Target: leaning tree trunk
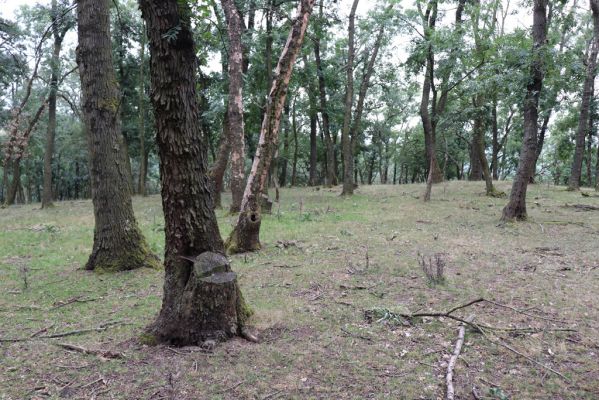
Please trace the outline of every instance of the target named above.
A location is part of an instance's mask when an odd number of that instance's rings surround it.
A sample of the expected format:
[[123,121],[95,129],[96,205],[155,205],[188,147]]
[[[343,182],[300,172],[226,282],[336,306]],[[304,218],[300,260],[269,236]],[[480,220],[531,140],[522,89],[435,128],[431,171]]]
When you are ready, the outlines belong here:
[[[213,207],[213,200],[207,169],[207,145],[204,138],[197,134],[200,128],[195,80],[197,67],[196,50],[189,16],[191,12],[187,3],[176,0],[139,0],[142,16],[146,23],[150,49],[151,96],[156,118],[157,142],[159,153],[166,240],[165,259],[165,281],[162,308],[156,321],[150,325],[144,338],[148,343],[166,343],[176,345],[196,345],[207,340],[224,340],[230,337],[243,334],[243,326],[249,314],[238,286],[237,278],[223,252],[223,245]],[[172,34],[173,26],[178,26],[177,34]],[[164,37],[171,34],[169,40]]]
[[266,184],[266,179],[274,151],[276,149],[281,117],[294,64],[302,45],[312,9],[315,0],[300,0],[296,17],[292,25],[287,41],[279,59],[275,72],[267,102],[258,145],[251,170],[245,190],[240,213],[235,227],[228,239],[226,245],[227,251],[232,253],[260,250],[259,232],[261,223],[261,200],[262,191]]
[[582,171],[582,166],[585,148],[585,139],[587,134],[591,100],[593,96],[594,82],[596,74],[597,62],[597,57],[599,53],[599,0],[590,0],[590,4],[593,16],[594,30],[594,34],[590,53],[587,62],[587,73],[583,88],[580,113],[576,137],[576,144],[571,172],[568,184],[568,190],[579,190]]
[[228,110],[229,138],[231,165],[231,182],[232,202],[230,208],[232,214],[240,211],[243,195],[245,175],[245,145],[243,111],[243,74],[244,62],[242,41],[243,23],[239,12],[233,0],[220,0],[226,16],[229,41],[228,68],[229,78]]
[[518,168],[513,184],[509,203],[503,208],[502,221],[516,220],[523,220],[527,219],[526,202],[526,196],[527,188],[536,155],[538,120],[538,109],[539,99],[542,88],[544,71],[543,50],[546,41],[547,7],[547,0],[534,0],[533,25],[532,33],[533,39],[533,57],[530,74],[531,78],[528,84],[523,110],[524,118],[524,135]]
[[112,60],[109,14],[109,0],[79,0],[77,9],[78,19],[78,50],[77,59],[81,81],[83,113],[90,146],[90,169],[95,221],[93,249],[85,268],[89,270],[106,271],[117,271],[128,270],[146,266],[158,267],[158,260],[151,252],[137,224],[133,211],[128,175],[119,141],[122,136],[118,106],[119,96]]
[[352,6],[349,17],[348,38],[348,54],[346,66],[346,77],[345,107],[342,134],[342,151],[344,164],[343,183],[342,195],[347,196],[351,196],[354,190],[353,171],[353,157],[350,133],[351,128],[354,84],[354,79],[353,75],[354,71],[355,43],[354,44],[355,26],[355,16],[357,7],[359,0],[354,0]]

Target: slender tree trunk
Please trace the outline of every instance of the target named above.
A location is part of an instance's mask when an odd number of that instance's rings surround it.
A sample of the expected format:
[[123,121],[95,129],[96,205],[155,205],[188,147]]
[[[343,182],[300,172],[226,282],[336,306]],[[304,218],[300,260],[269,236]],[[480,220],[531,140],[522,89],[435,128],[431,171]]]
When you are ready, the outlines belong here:
[[294,102],[293,110],[292,115],[292,129],[294,145],[294,151],[292,163],[291,186],[295,187],[297,183],[297,167],[299,150],[298,145],[298,137],[297,116],[296,103]]
[[136,221],[133,210],[127,172],[119,140],[122,136],[118,106],[119,96],[112,60],[109,14],[109,0],[79,0],[77,9],[78,19],[78,50],[77,57],[81,82],[83,113],[90,145],[92,194],[94,208],[95,224],[93,249],[85,268],[89,270],[116,271],[129,270],[145,266],[158,267],[158,260],[150,251]]
[[524,116],[524,135],[518,168],[513,184],[509,202],[503,210],[502,220],[507,221],[516,219],[523,220],[527,218],[526,203],[526,196],[527,188],[536,155],[538,120],[538,105],[543,82],[544,68],[543,56],[542,52],[546,42],[547,6],[547,0],[534,0],[533,23],[532,35],[533,41],[533,59],[530,72],[531,78],[527,86],[527,92],[524,102],[523,112]]
[[354,83],[354,69],[355,47],[354,39],[355,33],[355,15],[359,0],[354,0],[351,9],[349,17],[348,38],[348,53],[346,67],[346,79],[345,106],[342,133],[342,149],[344,165],[343,184],[342,195],[351,196],[354,190],[353,171],[353,161],[352,146],[350,134],[351,128],[353,99]]
[[289,136],[290,124],[289,120],[290,114],[290,109],[289,102],[287,101],[284,108],[284,120],[283,135],[284,133],[283,142],[283,155],[281,164],[281,168],[279,186],[282,187],[286,187],[287,177],[287,170],[289,162]]
[[485,146],[484,139],[485,134],[484,125],[484,116],[482,109],[484,105],[482,95],[477,95],[474,100],[474,105],[477,110],[477,113],[475,117],[473,129],[473,145],[476,156],[481,167],[481,171],[485,181],[486,187],[486,196],[494,196],[498,195],[493,185],[493,180],[485,152]]
[[315,186],[318,184],[317,161],[317,116],[315,108],[310,114],[310,149],[309,180],[308,182],[309,186]]
[[52,206],[52,162],[56,129],[56,105],[59,75],[60,73],[60,54],[63,40],[66,29],[62,32],[60,30],[60,23],[58,20],[57,0],[52,0],[51,7],[51,11],[52,31],[54,40],[53,47],[53,51],[50,63],[51,72],[50,87],[50,92],[48,98],[48,122],[45,149],[44,157],[43,180],[43,192],[41,202],[41,208],[47,208]]
[[[331,187],[337,183],[335,164],[335,153],[334,144],[331,136],[329,116],[327,107],[326,88],[324,74],[320,52],[320,39],[317,37],[314,41],[314,49],[317,72],[318,75],[319,91],[320,111],[322,119],[322,127],[326,150],[326,167],[325,184],[327,187]],[[322,13],[323,3],[321,2],[320,12],[322,18]]]
[[585,141],[587,134],[591,100],[593,96],[594,82],[596,74],[597,62],[597,58],[599,51],[599,0],[590,0],[590,4],[593,16],[594,34],[588,59],[587,60],[587,73],[583,88],[580,113],[578,127],[576,137],[576,144],[570,177],[568,183],[568,190],[579,190],[581,178],[584,153]]
[[[144,339],[150,343],[166,343],[176,345],[196,345],[208,340],[223,340],[236,335],[243,335],[243,327],[249,313],[238,286],[237,277],[223,253],[223,245],[213,207],[213,200],[207,170],[207,142],[197,134],[200,128],[195,82],[197,66],[195,46],[189,18],[191,11],[187,3],[176,0],[139,0],[142,15],[147,25],[150,53],[151,98],[155,110],[162,189],[162,201],[165,218],[166,247],[165,252],[165,281],[162,308],[155,322],[149,326]],[[173,40],[164,40],[164,34],[173,28],[172,21],[178,21],[180,29]]]
[[139,110],[138,121],[140,148],[140,166],[138,182],[138,193],[143,196],[147,195],[146,187],[148,154],[147,153],[145,143],[145,109],[144,105],[145,97],[145,73],[144,69],[145,65],[145,55],[146,39],[145,28],[142,22],[142,27],[140,49],[140,57],[139,64],[140,62],[139,77],[139,91],[138,106]]
[[226,16],[229,41],[228,71],[229,75],[228,113],[230,154],[231,160],[231,182],[232,202],[230,208],[231,213],[239,212],[243,195],[245,176],[245,141],[243,111],[243,53],[242,39],[243,27],[243,22],[234,0],[220,0]]
[[222,194],[224,187],[224,177],[226,170],[230,152],[229,131],[229,116],[227,111],[223,119],[222,131],[220,141],[219,148],[215,162],[211,167],[208,174],[211,179],[211,183],[214,196],[214,206],[219,209],[222,208]]
[[[432,179],[433,183],[440,183],[443,179],[436,157],[436,141],[434,116],[431,116],[429,108],[431,101],[430,96],[433,84],[434,68],[434,53],[432,48],[432,44],[428,44],[427,59],[425,69],[425,73],[422,90],[422,95],[420,107],[420,114],[423,126],[425,141],[425,149],[428,166],[433,169],[433,174]],[[425,18],[425,35],[430,41],[430,36],[435,29],[437,16],[437,0],[432,0],[429,4]],[[432,102],[436,109],[436,99],[434,97]]]
[[227,250],[233,253],[257,250],[260,248],[259,233],[261,221],[261,195],[266,183],[266,176],[277,144],[281,117],[294,64],[301,47],[315,0],[300,0],[296,17],[293,23],[286,43],[278,62],[267,102],[265,115],[262,124],[259,143],[245,190],[240,213],[237,223],[226,244]]

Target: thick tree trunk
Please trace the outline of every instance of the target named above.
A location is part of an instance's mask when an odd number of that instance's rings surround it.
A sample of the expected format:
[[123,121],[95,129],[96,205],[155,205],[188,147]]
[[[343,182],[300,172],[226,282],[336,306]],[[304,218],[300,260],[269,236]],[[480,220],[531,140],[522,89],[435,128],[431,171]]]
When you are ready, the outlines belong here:
[[109,0],[79,0],[77,9],[78,19],[78,52],[77,57],[81,82],[83,113],[90,143],[90,170],[95,221],[93,249],[85,268],[89,270],[114,271],[129,270],[145,266],[158,267],[158,260],[150,251],[138,226],[133,211],[128,175],[119,141],[122,136],[118,106],[119,96],[112,60],[109,15]]
[[591,100],[593,96],[594,82],[596,74],[597,62],[597,58],[599,51],[599,0],[590,0],[594,26],[594,34],[588,59],[587,60],[587,73],[583,88],[580,113],[576,137],[576,144],[570,177],[568,183],[568,190],[578,190],[580,186],[585,145],[585,139],[587,134]]
[[[200,129],[195,80],[197,70],[195,47],[189,16],[191,12],[186,3],[175,0],[140,0],[142,15],[146,22],[150,47],[151,97],[155,112],[162,187],[162,201],[165,218],[166,245],[165,254],[165,279],[162,309],[156,321],[150,326],[144,339],[151,343],[166,343],[176,345],[196,345],[207,340],[224,340],[230,337],[243,334],[243,325],[249,315],[238,286],[236,274],[232,272],[228,260],[222,254],[224,249],[213,207],[213,200],[207,170],[207,145],[197,133]],[[167,40],[163,37],[172,29],[174,23],[180,28],[173,40]]]
[[226,16],[229,42],[229,54],[228,61],[229,84],[228,105],[229,139],[231,163],[231,182],[232,202],[230,208],[230,213],[236,213],[240,211],[245,181],[245,142],[243,112],[243,74],[244,62],[242,41],[243,23],[241,16],[233,0],[220,0]]
[[259,232],[261,221],[261,195],[266,182],[267,173],[278,142],[279,127],[294,63],[301,48],[313,6],[315,0],[300,0],[296,17],[293,23],[286,43],[278,62],[266,106],[266,110],[262,124],[259,143],[245,190],[237,224],[226,243],[227,251],[234,253],[252,251],[260,249]]
[[524,116],[524,136],[517,173],[514,179],[510,196],[510,200],[503,210],[502,221],[519,220],[527,219],[526,202],[526,196],[527,188],[536,155],[538,120],[538,105],[543,82],[544,66],[542,50],[546,43],[547,5],[547,0],[534,0],[533,23],[532,35],[533,39],[533,57],[530,74],[531,78],[527,86],[527,92],[524,102],[523,112]]
[[354,83],[354,69],[355,47],[354,39],[355,33],[355,15],[359,0],[353,0],[352,7],[349,16],[348,39],[348,53],[346,67],[347,68],[346,75],[345,107],[341,142],[342,140],[342,149],[344,170],[343,177],[343,186],[342,195],[351,196],[354,190],[353,171],[353,159],[352,146],[350,134],[351,129]]

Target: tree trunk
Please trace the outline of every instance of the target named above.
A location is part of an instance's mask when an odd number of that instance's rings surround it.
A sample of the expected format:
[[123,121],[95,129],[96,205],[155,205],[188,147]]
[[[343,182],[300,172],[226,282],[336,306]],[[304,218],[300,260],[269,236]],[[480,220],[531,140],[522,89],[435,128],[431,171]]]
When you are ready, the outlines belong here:
[[[165,218],[166,247],[165,252],[165,281],[162,308],[156,321],[150,325],[144,338],[148,343],[166,343],[176,345],[197,345],[207,340],[224,340],[230,337],[243,334],[243,325],[249,315],[237,283],[237,278],[223,252],[223,245],[213,207],[213,200],[207,170],[207,146],[205,139],[197,134],[200,128],[195,81],[197,65],[194,40],[189,19],[191,11],[185,2],[174,0],[140,0],[142,15],[147,25],[150,53],[151,97],[155,112],[162,187],[162,201]],[[177,21],[179,29],[173,39],[167,40],[164,36],[172,29],[173,21]]]
[[245,190],[240,213],[237,223],[226,243],[227,251],[233,253],[251,251],[260,249],[259,232],[261,221],[261,195],[266,182],[266,176],[278,142],[279,127],[288,87],[295,61],[301,48],[312,8],[315,0],[300,0],[296,17],[293,23],[286,43],[278,62],[266,106],[266,110],[261,129],[259,143]]
[[[434,68],[434,55],[431,43],[428,47],[425,73],[422,90],[422,95],[419,113],[421,117],[424,132],[426,157],[429,168],[432,168],[432,182],[437,183],[442,182],[443,178],[441,171],[436,158],[436,145],[435,124],[429,110],[429,106],[431,101],[430,96],[433,84]],[[427,10],[425,32],[425,36],[428,38],[435,29],[437,14],[437,0],[432,0]],[[436,99],[433,97],[433,103],[435,109],[436,107]]]
[[228,70],[229,76],[228,112],[230,153],[231,163],[231,182],[232,202],[230,208],[230,213],[236,213],[240,211],[244,188],[245,172],[245,142],[243,112],[243,74],[244,62],[242,41],[243,23],[239,12],[233,0],[220,0],[226,17],[229,42]]
[[224,177],[228,162],[230,152],[229,131],[229,117],[228,112],[226,112],[223,119],[222,131],[220,141],[218,153],[215,162],[211,167],[208,174],[211,180],[211,184],[214,198],[214,206],[219,209],[222,208],[222,203],[221,196],[224,186]]
[[527,188],[536,155],[538,120],[538,109],[539,99],[542,88],[544,69],[543,54],[542,50],[546,43],[547,5],[547,0],[534,0],[533,23],[532,36],[533,40],[531,78],[527,86],[527,92],[524,102],[523,110],[524,118],[524,135],[518,168],[513,184],[509,202],[503,210],[502,221],[519,220],[527,219],[526,202],[526,196]]
[[310,112],[310,146],[309,183],[308,181],[309,186],[315,186],[318,184],[317,163],[317,116],[315,108],[314,110]]
[[139,79],[139,95],[138,104],[139,110],[138,121],[140,148],[140,166],[138,182],[138,194],[145,196],[147,195],[146,187],[148,155],[146,151],[145,140],[145,109],[144,105],[145,97],[145,73],[144,69],[145,63],[145,58],[146,36],[144,27],[142,22],[142,27],[140,49],[140,57],[139,64],[140,62]]
[[342,195],[351,196],[354,190],[353,171],[353,159],[352,146],[350,134],[352,117],[353,96],[354,86],[354,69],[355,47],[354,39],[355,31],[355,15],[359,0],[354,0],[352,6],[349,16],[348,39],[348,53],[346,67],[346,80],[345,105],[342,133],[342,149],[344,169],[343,178],[343,186]]
[[599,0],[590,0],[590,4],[593,16],[594,34],[591,46],[591,50],[587,62],[587,73],[583,88],[580,113],[576,137],[576,144],[570,177],[568,183],[568,190],[579,190],[580,186],[585,145],[585,139],[587,134],[589,117],[591,100],[593,96],[594,82],[596,74],[597,58],[599,51]]
[[122,138],[118,106],[119,96],[112,60],[109,14],[109,0],[79,0],[77,9],[78,19],[78,48],[77,59],[81,81],[82,101],[84,119],[88,134],[90,149],[90,170],[95,221],[93,249],[85,268],[89,270],[116,271],[129,270],[145,266],[158,267],[158,260],[150,251],[136,221],[133,210],[127,172],[121,147],[118,141]]
[[50,62],[51,73],[50,86],[50,92],[48,98],[48,122],[44,157],[43,180],[43,192],[41,202],[41,208],[48,208],[53,206],[52,201],[53,197],[52,190],[52,162],[56,129],[56,105],[59,75],[60,73],[60,54],[64,35],[69,26],[67,24],[61,32],[58,17],[57,0],[52,0],[51,7],[51,13],[52,31],[54,40],[53,47],[53,51]]
[[297,167],[299,150],[298,147],[298,135],[297,120],[296,103],[294,102],[293,110],[292,115],[292,129],[294,145],[294,151],[292,163],[291,185],[292,187],[296,186],[297,180],[296,182],[297,176]]
[[493,180],[485,152],[485,145],[484,141],[485,137],[484,124],[484,115],[481,110],[484,105],[482,95],[477,95],[474,100],[474,105],[477,111],[474,122],[473,131],[473,150],[476,155],[481,168],[482,175],[484,178],[486,186],[486,196],[496,196],[501,194],[495,191],[493,184]]
[[[323,131],[326,150],[326,167],[325,184],[327,187],[331,187],[337,184],[335,165],[335,155],[334,144],[331,136],[329,115],[327,107],[326,88],[324,74],[320,52],[320,39],[317,37],[314,41],[314,49],[316,65],[318,77],[319,89],[320,111],[322,119],[322,129]],[[322,18],[323,3],[321,1],[320,12]]]
[[283,131],[284,135],[283,140],[283,154],[281,166],[281,170],[279,178],[279,187],[286,187],[287,170],[289,162],[289,139],[290,121],[289,123],[290,109],[289,102],[287,101],[284,108],[284,124]]

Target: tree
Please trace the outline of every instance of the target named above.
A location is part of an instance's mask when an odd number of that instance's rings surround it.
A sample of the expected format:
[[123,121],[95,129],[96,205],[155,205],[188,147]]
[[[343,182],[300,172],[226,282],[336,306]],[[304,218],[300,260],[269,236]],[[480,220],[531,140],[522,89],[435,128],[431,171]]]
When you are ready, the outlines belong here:
[[524,123],[524,135],[517,172],[513,182],[509,203],[503,208],[502,221],[523,220],[527,219],[526,202],[526,195],[528,183],[536,156],[538,122],[538,109],[539,99],[542,89],[544,69],[544,48],[546,40],[547,8],[547,0],[534,0],[532,37],[533,41],[532,58],[529,81],[523,107]]
[[594,89],[594,81],[596,76],[597,62],[597,57],[599,53],[599,0],[590,0],[590,4],[593,18],[593,38],[590,46],[590,50],[586,65],[587,65],[587,71],[584,83],[580,109],[580,113],[576,135],[576,144],[570,177],[568,183],[568,190],[579,190],[582,171],[582,166],[585,148],[585,139],[588,132],[589,118]]
[[81,84],[83,117],[89,138],[92,193],[95,221],[93,249],[85,268],[89,270],[104,271],[119,271],[145,267],[157,267],[159,261],[151,252],[137,224],[133,210],[127,170],[123,162],[122,148],[119,144],[121,129],[119,110],[119,95],[112,59],[109,14],[109,0],[80,0],[77,7],[78,25],[78,46],[77,59]]
[[139,4],[146,24],[150,48],[151,99],[155,111],[162,189],[162,202],[165,218],[166,247],[165,252],[165,281],[162,308],[155,322],[148,327],[146,338],[148,342],[178,345],[196,345],[207,340],[223,340],[236,335],[243,335],[243,327],[250,313],[245,304],[237,282],[237,277],[223,253],[224,249],[213,207],[213,197],[207,172],[207,149],[205,138],[198,135],[200,126],[195,81],[197,68],[196,51],[190,19],[191,11],[187,2],[178,0],[140,0]]
[[74,20],[66,17],[64,9],[61,14],[60,12],[57,0],[52,0],[50,13],[51,25],[51,29],[53,40],[53,50],[50,62],[51,73],[50,84],[50,92],[48,98],[48,122],[45,151],[44,156],[43,185],[42,208],[47,208],[52,206],[53,195],[52,190],[52,160],[54,152],[54,145],[56,133],[56,109],[57,101],[58,83],[60,72],[60,55],[65,35],[74,26]]
[[285,45],[278,62],[267,101],[261,129],[259,143],[245,190],[240,213],[235,227],[228,238],[226,245],[227,251],[233,253],[260,250],[259,232],[261,221],[261,206],[262,194],[267,183],[267,177],[271,161],[277,145],[281,116],[285,103],[289,83],[295,62],[301,48],[315,0],[300,0],[298,5],[297,14],[293,22]]
[[354,90],[354,75],[355,41],[354,42],[355,30],[355,16],[359,0],[354,0],[351,9],[349,16],[348,35],[348,47],[346,69],[346,83],[344,108],[344,115],[341,140],[342,142],[342,151],[344,164],[343,183],[342,195],[352,195],[354,190],[353,171],[353,160],[350,133],[352,117],[352,113]]
[[243,111],[243,85],[244,55],[242,43],[243,23],[241,16],[233,0],[220,0],[226,17],[229,41],[228,70],[229,89],[227,105],[228,140],[231,154],[231,182],[232,202],[230,208],[230,212],[234,213],[240,210],[243,194],[245,175],[245,145]]

